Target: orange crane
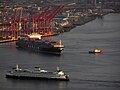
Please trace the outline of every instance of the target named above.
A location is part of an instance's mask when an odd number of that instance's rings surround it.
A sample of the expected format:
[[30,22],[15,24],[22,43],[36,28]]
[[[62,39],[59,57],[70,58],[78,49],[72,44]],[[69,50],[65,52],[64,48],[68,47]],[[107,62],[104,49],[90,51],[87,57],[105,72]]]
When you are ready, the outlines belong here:
[[44,31],[46,33],[50,33],[51,35],[52,31],[52,20],[63,8],[65,6],[61,4],[61,5],[56,8],[53,12],[46,16],[45,21],[44,21],[46,29],[45,27]]
[[[4,23],[2,26],[2,32],[4,32],[2,35],[2,37],[6,37],[6,32],[7,33],[8,33],[7,35],[9,35],[9,38],[12,37],[12,39],[16,39],[17,38],[21,35],[25,34],[29,34],[33,32],[40,33],[44,34],[43,35],[47,34],[51,34],[52,32],[52,20],[61,10],[64,6],[65,5],[59,5],[55,10],[50,13],[49,12],[52,5],[50,4],[49,3],[48,7],[45,8],[42,13],[39,13],[41,14],[37,17],[29,18],[22,18],[23,7],[22,9],[22,7],[16,8],[14,10],[14,15],[11,21],[8,19],[8,23],[11,25],[7,28],[8,30],[7,32],[6,30],[6,26]],[[27,21],[31,21],[32,23],[32,30],[28,30],[28,24],[29,22]],[[22,30],[21,23],[23,20],[24,22],[24,30]]]
[[21,34],[21,24],[22,14],[23,8],[21,7],[13,9],[15,10],[15,14],[14,15],[12,24],[13,28],[13,29],[12,32],[13,30],[12,35],[13,37],[11,38],[18,38]]
[[43,31],[44,27],[45,29],[44,22],[45,18],[48,13],[49,10],[52,5],[50,4],[49,3],[48,7],[45,8],[42,13],[38,16],[37,21],[38,22],[37,24],[37,28],[38,30],[36,31],[42,34],[44,34]]

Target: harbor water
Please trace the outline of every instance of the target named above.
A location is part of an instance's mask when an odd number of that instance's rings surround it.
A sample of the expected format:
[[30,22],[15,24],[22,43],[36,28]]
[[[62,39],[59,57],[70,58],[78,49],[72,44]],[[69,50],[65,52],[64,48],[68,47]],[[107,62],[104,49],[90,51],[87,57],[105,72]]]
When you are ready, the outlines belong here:
[[[60,56],[46,54],[30,52],[20,49],[16,48],[15,42],[5,43],[0,44],[0,90],[120,90],[120,18],[120,14],[109,14],[102,17],[104,18],[99,18],[92,21],[81,26],[78,26],[70,31],[71,32],[66,32],[58,36],[54,36],[53,39],[58,41],[61,39],[63,44],[65,45],[65,49],[64,50]],[[7,71],[11,70],[17,63],[20,67],[26,68],[30,68],[31,69],[37,66],[51,71],[55,71],[57,66],[66,72],[70,77],[70,81],[66,82],[67,81],[59,81],[33,80],[29,80],[11,79],[5,78],[5,75]],[[89,54],[88,52],[91,50],[95,49],[96,48],[103,50],[103,54]]]

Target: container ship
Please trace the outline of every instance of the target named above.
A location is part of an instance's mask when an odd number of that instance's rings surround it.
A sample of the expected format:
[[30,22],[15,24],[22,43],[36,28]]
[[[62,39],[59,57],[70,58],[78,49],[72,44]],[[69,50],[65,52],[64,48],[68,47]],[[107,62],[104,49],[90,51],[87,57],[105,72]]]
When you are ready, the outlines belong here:
[[64,46],[61,41],[60,39],[60,42],[57,42],[48,40],[44,40],[42,39],[42,35],[34,33],[31,34],[26,37],[23,37],[19,38],[16,42],[16,46],[27,50],[38,52],[48,53],[55,54],[59,54],[60,56],[61,52],[62,51],[64,50]]
[[31,70],[32,69],[22,69],[18,67],[20,66],[16,65],[15,69],[14,67],[13,70],[7,72],[6,74],[6,78],[21,79],[30,79],[45,80],[58,80],[69,81],[69,75],[65,74],[65,72],[64,71],[59,69],[59,67],[57,67],[57,70],[53,72],[42,69],[39,67],[35,67],[35,68]]

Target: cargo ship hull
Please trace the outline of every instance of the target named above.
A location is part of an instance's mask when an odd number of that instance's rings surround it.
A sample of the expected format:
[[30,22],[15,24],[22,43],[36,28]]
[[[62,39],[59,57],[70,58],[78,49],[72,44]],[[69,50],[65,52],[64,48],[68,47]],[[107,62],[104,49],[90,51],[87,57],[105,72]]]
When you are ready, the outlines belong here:
[[42,35],[35,33],[32,34],[28,35],[27,37],[23,37],[19,39],[16,41],[16,45],[21,48],[26,49],[31,51],[40,52],[48,53],[57,54],[61,54],[61,51],[64,50],[64,44],[63,46],[60,39],[60,42],[50,41],[42,39]]
[[61,54],[61,51],[64,50],[60,48],[48,47],[43,47],[32,44],[28,44],[27,42],[23,42],[17,41],[16,44],[17,47],[22,48],[29,51],[39,52],[46,53],[57,54]]

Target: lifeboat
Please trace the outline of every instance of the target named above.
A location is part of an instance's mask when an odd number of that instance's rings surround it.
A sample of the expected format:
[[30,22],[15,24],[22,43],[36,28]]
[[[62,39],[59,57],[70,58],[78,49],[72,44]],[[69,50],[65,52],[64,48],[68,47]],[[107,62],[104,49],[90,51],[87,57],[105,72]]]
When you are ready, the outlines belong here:
[[94,49],[93,51],[89,51],[89,53],[94,53],[92,54],[99,53],[103,53],[103,51],[99,49]]

